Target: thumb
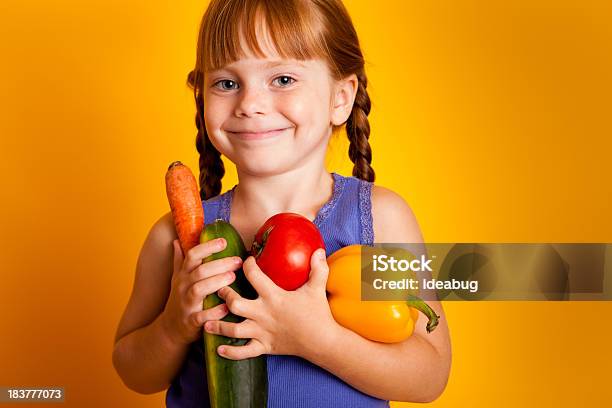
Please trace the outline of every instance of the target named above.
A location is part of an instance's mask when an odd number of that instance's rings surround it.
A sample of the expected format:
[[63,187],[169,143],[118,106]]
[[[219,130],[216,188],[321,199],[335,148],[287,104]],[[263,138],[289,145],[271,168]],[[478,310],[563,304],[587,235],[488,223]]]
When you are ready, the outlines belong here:
[[328,277],[329,271],[328,265],[326,259],[326,254],[324,249],[320,248],[312,254],[311,259],[311,271],[308,283],[311,287],[316,288],[323,287],[321,288],[325,289]]
[[177,274],[180,270],[182,266],[184,258],[180,244],[179,240],[175,239],[174,241],[173,239],[173,253],[174,257],[173,266],[173,274]]

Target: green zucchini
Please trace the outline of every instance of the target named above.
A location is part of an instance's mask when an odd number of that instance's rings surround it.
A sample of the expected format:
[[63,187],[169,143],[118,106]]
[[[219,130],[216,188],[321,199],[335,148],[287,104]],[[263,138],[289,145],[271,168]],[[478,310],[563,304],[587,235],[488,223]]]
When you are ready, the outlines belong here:
[[[204,331],[204,351],[210,404],[211,408],[259,408],[267,406],[267,370],[265,356],[235,361],[224,358],[217,353],[218,345],[245,345],[250,339],[237,339],[208,333]],[[205,226],[200,237],[200,244],[221,237],[228,241],[225,249],[204,259],[206,262],[230,256],[238,256],[245,260],[248,255],[241,237],[232,225],[222,220],[217,220]],[[229,286],[245,298],[252,299],[257,298],[257,293],[245,277],[244,272],[240,269],[235,272],[237,279]],[[224,301],[214,293],[207,296],[202,303],[205,309],[213,307]],[[232,322],[240,322],[245,319],[230,313],[221,320]]]

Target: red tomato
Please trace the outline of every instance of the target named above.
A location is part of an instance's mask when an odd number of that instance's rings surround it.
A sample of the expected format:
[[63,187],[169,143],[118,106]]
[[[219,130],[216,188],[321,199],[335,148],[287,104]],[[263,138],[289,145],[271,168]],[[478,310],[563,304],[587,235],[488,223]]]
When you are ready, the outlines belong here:
[[308,280],[310,272],[310,260],[313,253],[319,248],[325,248],[323,239],[317,227],[308,219],[298,214],[290,213],[280,213],[270,217],[260,228],[255,235],[251,252],[261,270],[265,273],[280,287],[286,290],[294,290],[300,287]]

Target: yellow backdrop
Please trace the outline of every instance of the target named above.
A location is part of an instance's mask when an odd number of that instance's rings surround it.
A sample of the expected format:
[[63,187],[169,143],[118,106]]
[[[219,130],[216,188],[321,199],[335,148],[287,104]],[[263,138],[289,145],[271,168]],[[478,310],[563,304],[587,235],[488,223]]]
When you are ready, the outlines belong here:
[[[164,394],[140,395],[126,389],[113,369],[111,359],[114,332],[131,290],[137,254],[152,223],[168,209],[163,179],[167,165],[177,159],[197,170],[193,100],[184,83],[195,58],[196,33],[206,1],[30,1],[4,0],[0,8],[0,100],[2,236],[0,298],[0,385],[23,386],[59,385],[66,387],[67,407],[162,406]],[[452,2],[347,0],[366,55],[372,100],[372,144],[378,183],[401,193],[415,211],[427,242],[612,242],[610,107],[612,88],[612,10],[609,1],[574,0],[466,1]],[[612,398],[609,382],[612,302],[501,302],[473,303],[445,302],[453,348],[452,373],[446,390],[432,407],[601,406]],[[338,142],[331,146],[329,168],[350,175],[346,143]],[[224,190],[236,184],[235,172],[231,167],[224,181]]]

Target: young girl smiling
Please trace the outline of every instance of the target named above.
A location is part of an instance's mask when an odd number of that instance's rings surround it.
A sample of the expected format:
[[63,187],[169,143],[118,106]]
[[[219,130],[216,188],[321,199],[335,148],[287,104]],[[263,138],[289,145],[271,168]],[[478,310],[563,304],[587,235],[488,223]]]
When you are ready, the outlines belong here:
[[[398,194],[373,184],[368,116],[370,109],[363,55],[349,15],[340,0],[213,0],[205,13],[199,36],[196,65],[188,77],[196,99],[201,192],[207,224],[220,217],[236,228],[249,248],[258,227],[272,215],[282,212],[299,213],[313,221],[323,235],[328,255],[347,245],[380,242],[423,242],[413,211]],[[153,225],[139,256],[133,292],[118,329],[113,361],[126,386],[145,394],[168,389],[166,401],[169,407],[208,406],[201,335],[203,326],[210,333],[253,339],[245,346],[221,347],[218,354],[230,359],[242,359],[266,354],[268,371],[268,407],[388,407],[388,400],[422,402],[433,401],[443,392],[449,375],[451,357],[448,331],[440,302],[428,302],[442,320],[436,331],[427,335],[424,318],[418,320],[413,335],[402,343],[384,344],[370,341],[335,323],[324,292],[328,273],[324,250],[313,253],[310,280],[300,289],[289,292],[281,289],[262,273],[251,256],[243,264],[239,258],[226,258],[201,265],[202,259],[225,248],[223,239],[200,244],[184,255],[178,244],[170,212]],[[355,165],[352,178],[326,172],[324,161],[330,136],[344,125],[350,142],[349,156]],[[243,299],[228,286],[241,266],[260,296],[254,300]],[[220,195],[224,170],[221,154],[236,164],[239,184]],[[202,299],[215,291],[227,304],[201,311]],[[228,310],[247,319],[241,323],[220,322]]]

